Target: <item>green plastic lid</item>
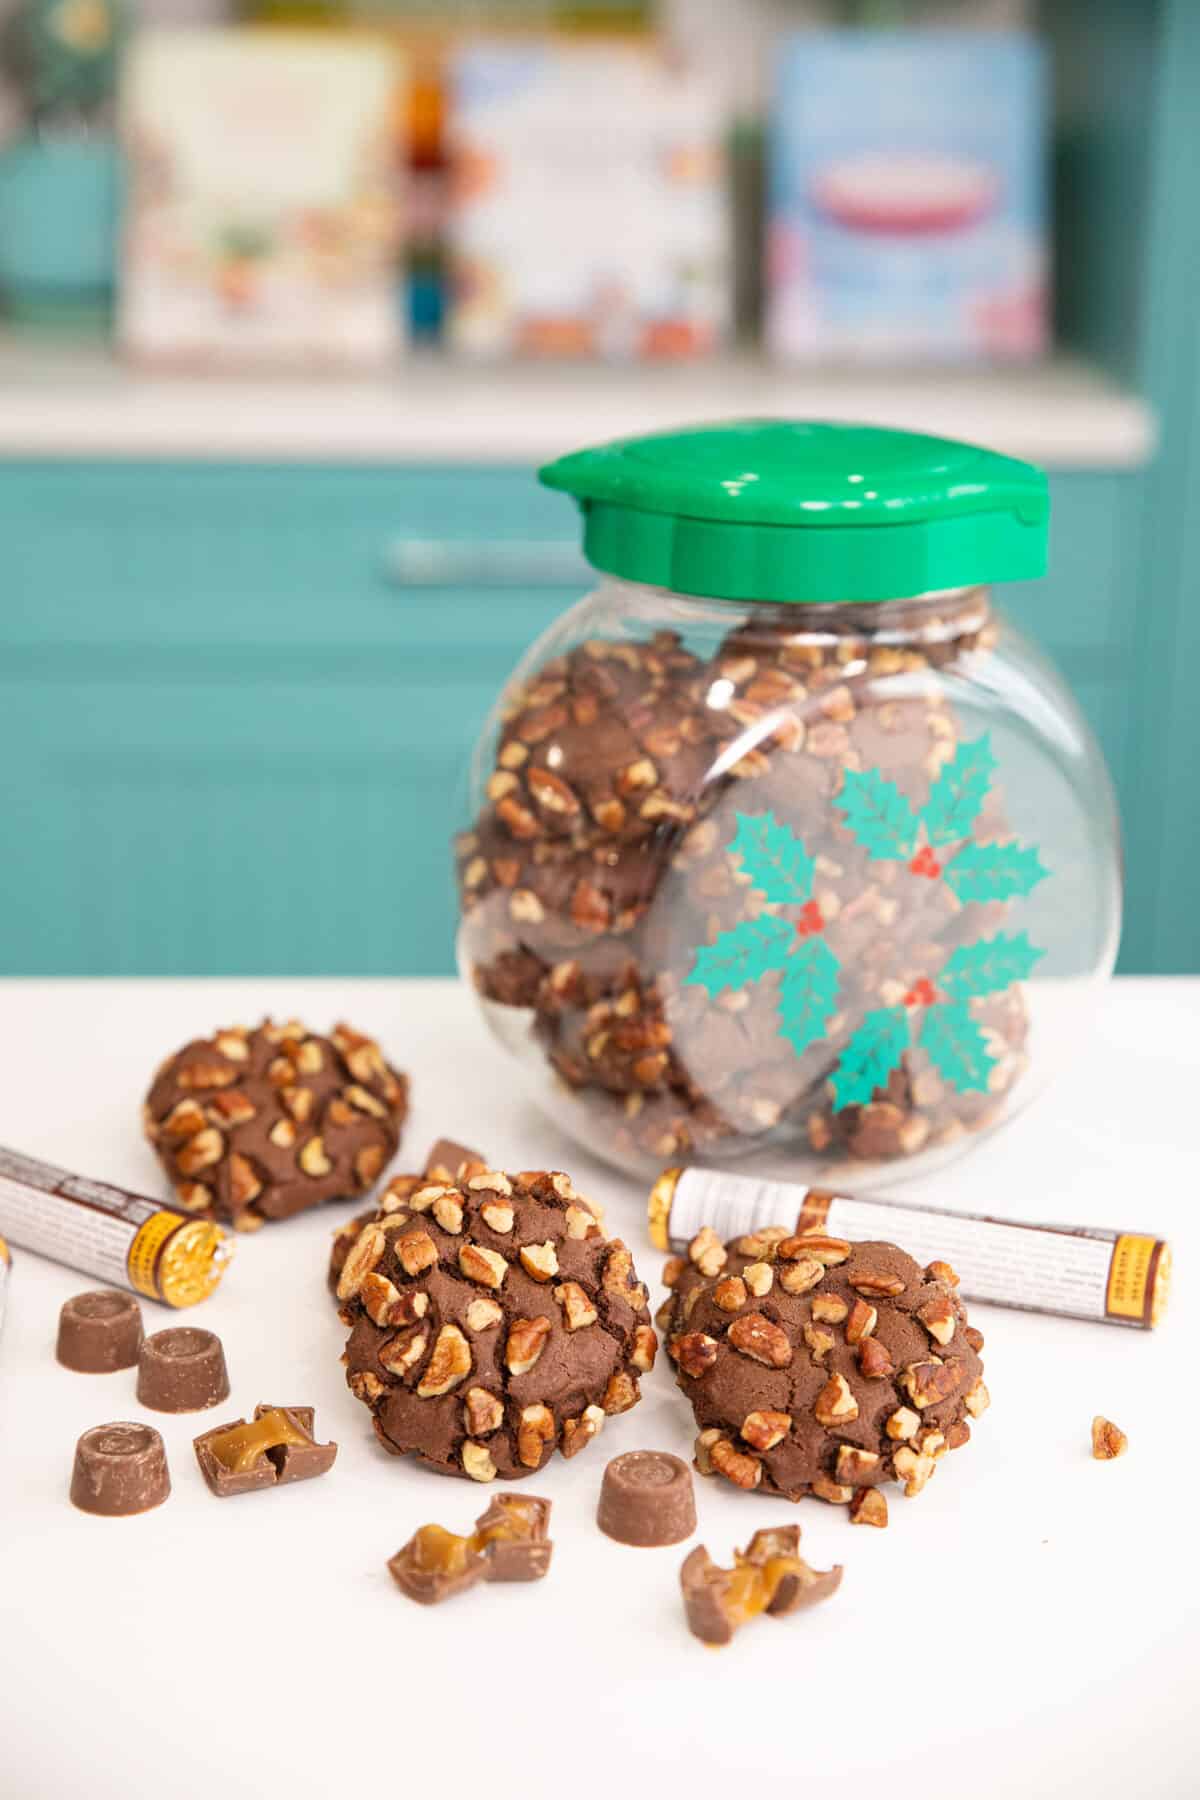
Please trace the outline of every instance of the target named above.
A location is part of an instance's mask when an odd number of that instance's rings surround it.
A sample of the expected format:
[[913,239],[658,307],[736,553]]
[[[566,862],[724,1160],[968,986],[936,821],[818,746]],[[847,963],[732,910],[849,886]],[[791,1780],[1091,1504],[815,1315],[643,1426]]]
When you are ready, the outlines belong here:
[[595,568],[624,578],[698,596],[781,602],[878,601],[985,583],[1037,577],[1046,571],[1049,500],[1045,474],[1032,465],[954,440],[863,425],[772,420],[741,420],[626,439],[566,456],[540,469],[542,483],[576,496],[585,519],[584,553]]

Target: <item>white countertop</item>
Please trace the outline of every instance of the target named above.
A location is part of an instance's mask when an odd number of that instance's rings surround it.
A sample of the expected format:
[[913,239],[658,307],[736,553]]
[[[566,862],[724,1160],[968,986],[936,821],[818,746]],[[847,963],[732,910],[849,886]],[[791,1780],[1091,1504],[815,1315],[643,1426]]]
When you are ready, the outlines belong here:
[[372,378],[187,376],[143,373],[121,365],[103,347],[44,344],[35,339],[0,339],[0,457],[81,457],[529,464],[590,442],[684,424],[738,416],[787,416],[871,422],[972,440],[1056,468],[1132,468],[1148,459],[1155,436],[1152,414],[1141,399],[1089,366],[1065,356],[1028,369],[786,370],[745,355],[705,363],[635,367],[518,365],[479,368],[424,354]]
[[[535,1483],[554,1503],[555,1564],[544,1584],[475,1590],[436,1609],[417,1609],[394,1589],[384,1562],[425,1519],[466,1529],[487,1495],[382,1455],[337,1363],[343,1335],[323,1284],[330,1230],[353,1209],[334,1207],[244,1239],[221,1291],[189,1317],[223,1335],[233,1382],[229,1419],[264,1401],[315,1404],[317,1428],[342,1446],[329,1476],[291,1489],[216,1502],[201,1482],[189,1444],[213,1416],[163,1417],[135,1406],[132,1372],[85,1378],[55,1364],[52,1345],[60,1302],[94,1282],[17,1250],[0,1359],[0,1600],[6,1617],[0,1703],[0,1789],[8,1800],[231,1800],[385,1793],[558,1800],[665,1793],[882,1795],[1175,1800],[1194,1792],[1200,1732],[1194,1685],[1200,1593],[1191,1358],[1200,1240],[1197,1182],[1200,980],[1116,983],[1075,1063],[1027,1116],[962,1163],[908,1189],[950,1205],[1026,1218],[1154,1229],[1173,1237],[1179,1275],[1171,1313],[1155,1335],[978,1307],[993,1408],[917,1501],[892,1491],[887,1532],[851,1528],[842,1512],[808,1500],[795,1509],[700,1482],[700,1539],[722,1561],[759,1526],[796,1519],[814,1565],[846,1564],[842,1591],[817,1611],[748,1626],[731,1649],[713,1653],[685,1633],[676,1579],[684,1548],[641,1552],[609,1543],[590,1522],[603,1461],[622,1447],[691,1448],[690,1414],[660,1365],[641,1404],[570,1464],[556,1457]],[[326,1025],[342,1015],[374,1033],[413,1076],[414,1105],[399,1166],[414,1164],[439,1133],[475,1142],[501,1164],[567,1166],[635,1248],[658,1301],[658,1256],[646,1249],[642,1192],[578,1155],[521,1100],[462,991],[448,982],[182,981],[0,982],[0,1142],[157,1194],[163,1185],[139,1130],[139,1102],[158,1059],[189,1036],[270,1010]],[[167,1505],[138,1519],[104,1520],[74,1512],[65,1495],[75,1438],[88,1425],[144,1417],[163,1429],[175,1485]],[[1089,1424],[1098,1410],[1128,1430],[1129,1455],[1105,1466],[1089,1458]],[[147,1330],[172,1321],[147,1302]]]

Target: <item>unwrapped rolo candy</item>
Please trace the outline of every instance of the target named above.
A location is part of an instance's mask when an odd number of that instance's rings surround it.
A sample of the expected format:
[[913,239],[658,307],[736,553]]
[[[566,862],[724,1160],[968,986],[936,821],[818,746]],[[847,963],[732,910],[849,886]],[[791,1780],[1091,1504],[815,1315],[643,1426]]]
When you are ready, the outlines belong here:
[[480,1582],[524,1582],[542,1579],[549,1570],[553,1547],[547,1537],[551,1501],[531,1495],[498,1495],[476,1522],[473,1533],[462,1538],[433,1523],[421,1527],[387,1564],[394,1579],[406,1596],[422,1604],[436,1604]]

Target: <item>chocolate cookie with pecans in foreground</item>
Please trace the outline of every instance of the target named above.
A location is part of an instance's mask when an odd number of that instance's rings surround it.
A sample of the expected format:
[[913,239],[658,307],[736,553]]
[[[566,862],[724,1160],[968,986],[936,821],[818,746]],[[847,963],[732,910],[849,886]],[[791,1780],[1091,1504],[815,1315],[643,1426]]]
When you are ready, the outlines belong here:
[[412,1454],[435,1471],[479,1480],[520,1479],[540,1468],[557,1447],[569,1458],[596,1436],[607,1416],[627,1411],[639,1400],[639,1377],[653,1366],[657,1345],[644,1289],[625,1244],[606,1238],[595,1211],[563,1173],[538,1171],[515,1174],[468,1166],[458,1180],[387,1193],[376,1219],[360,1231],[342,1266],[336,1294],[353,1325],[344,1356],[349,1388],[371,1408],[379,1441],[393,1454]]
[[800,1235],[782,1226],[764,1229],[724,1245],[707,1226],[691,1241],[687,1258],[673,1257],[663,1272],[671,1294],[658,1315],[670,1355],[699,1425],[695,1466],[743,1488],[798,1499],[808,1494],[849,1508],[852,1522],[885,1527],[888,1507],[880,1484],[899,1480],[910,1498],[922,1490],[946,1451],[961,1447],[970,1437],[969,1417],[979,1417],[989,1404],[979,1354],[984,1338],[968,1324],[950,1265],[936,1261],[924,1269],[893,1243],[851,1243],[813,1232]]
[[397,1149],[408,1106],[408,1078],[388,1065],[376,1042],[342,1024],[327,1038],[312,1033],[296,1020],[277,1025],[269,1019],[252,1031],[238,1026],[188,1044],[159,1067],[143,1111],[145,1133],[160,1157],[183,1210],[230,1221],[238,1230],[252,1230],[329,1200],[357,1196],[371,1187]]

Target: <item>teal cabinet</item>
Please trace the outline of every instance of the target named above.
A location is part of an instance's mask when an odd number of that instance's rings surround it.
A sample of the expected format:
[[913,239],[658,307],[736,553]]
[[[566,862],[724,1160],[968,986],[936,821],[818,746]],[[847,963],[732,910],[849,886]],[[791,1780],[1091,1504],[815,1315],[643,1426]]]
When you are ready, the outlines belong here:
[[[520,470],[48,463],[0,465],[0,526],[7,570],[0,613],[0,827],[5,847],[0,896],[0,973],[435,973],[451,969],[454,904],[447,840],[465,810],[462,789],[468,753],[497,688],[530,641],[586,587],[572,508]],[[1003,596],[1017,621],[1056,655],[1103,741],[1127,807],[1135,803],[1127,674],[1138,613],[1117,552],[1137,476],[1067,474],[1055,478],[1053,576]]]

